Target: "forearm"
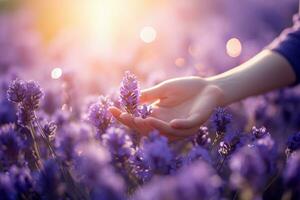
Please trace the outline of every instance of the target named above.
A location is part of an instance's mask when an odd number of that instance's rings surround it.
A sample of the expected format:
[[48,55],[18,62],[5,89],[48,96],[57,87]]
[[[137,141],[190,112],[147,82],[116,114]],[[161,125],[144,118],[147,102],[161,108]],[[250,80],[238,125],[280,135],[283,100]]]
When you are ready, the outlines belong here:
[[209,83],[215,85],[219,87],[223,93],[224,98],[221,102],[222,105],[227,105],[250,96],[257,95],[276,89],[284,87],[289,85],[293,83],[296,78],[292,68],[285,58],[278,54],[269,50],[265,50],[260,53],[251,59],[247,62],[233,69],[221,74],[207,79]]

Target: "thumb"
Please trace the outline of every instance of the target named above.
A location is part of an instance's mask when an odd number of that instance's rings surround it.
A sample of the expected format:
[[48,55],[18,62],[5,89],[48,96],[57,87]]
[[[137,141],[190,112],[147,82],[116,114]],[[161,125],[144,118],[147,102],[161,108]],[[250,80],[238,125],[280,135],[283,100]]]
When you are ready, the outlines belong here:
[[159,85],[155,86],[151,88],[147,89],[141,91],[141,94],[140,99],[141,103],[152,102],[157,100],[162,96],[163,90],[162,92],[162,87]]

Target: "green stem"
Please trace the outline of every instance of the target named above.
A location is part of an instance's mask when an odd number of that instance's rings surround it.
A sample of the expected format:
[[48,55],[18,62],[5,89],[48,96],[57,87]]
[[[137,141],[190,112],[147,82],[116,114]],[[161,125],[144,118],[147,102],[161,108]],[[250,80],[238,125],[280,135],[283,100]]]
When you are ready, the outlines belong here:
[[69,186],[68,188],[70,189],[70,195],[73,196],[73,199],[87,199],[87,195],[80,189],[82,188],[78,188],[76,183],[75,183],[73,178],[71,174],[68,169],[65,168],[62,162],[58,159],[57,155],[54,150],[51,143],[46,135],[46,134],[42,128],[36,116],[36,121],[37,125],[41,132],[42,137],[44,141],[47,145],[50,151],[52,156],[58,163],[60,167],[60,169],[65,181]]
[[225,162],[226,158],[226,157],[225,155],[220,163],[220,166],[219,164],[217,170],[220,174],[220,172]]
[[280,173],[279,171],[271,180],[267,186],[265,187],[264,192],[266,192],[277,179],[279,177]]
[[33,143],[33,154],[35,155],[33,155],[35,159],[37,169],[41,170],[40,169],[42,168],[41,163],[41,157],[39,151],[38,145],[36,141],[35,135],[35,131],[32,123],[30,123],[29,127]]

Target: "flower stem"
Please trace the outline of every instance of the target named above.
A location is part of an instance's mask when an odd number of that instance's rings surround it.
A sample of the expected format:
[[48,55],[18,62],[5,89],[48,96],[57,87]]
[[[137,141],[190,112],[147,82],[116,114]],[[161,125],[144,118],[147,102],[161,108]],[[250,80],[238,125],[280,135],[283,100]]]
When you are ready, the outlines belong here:
[[33,143],[33,155],[35,159],[36,164],[35,162],[37,169],[39,169],[39,171],[42,167],[41,161],[41,157],[39,151],[38,145],[36,141],[35,135],[35,131],[32,123],[30,123],[29,127],[31,135],[31,136]]

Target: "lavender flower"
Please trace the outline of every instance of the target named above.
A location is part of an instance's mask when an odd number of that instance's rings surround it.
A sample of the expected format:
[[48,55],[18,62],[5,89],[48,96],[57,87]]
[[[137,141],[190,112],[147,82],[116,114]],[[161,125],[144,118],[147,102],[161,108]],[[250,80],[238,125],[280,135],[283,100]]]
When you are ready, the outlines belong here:
[[56,151],[60,159],[64,161],[66,165],[67,164],[70,164],[73,160],[74,157],[76,153],[76,147],[83,144],[91,142],[94,137],[92,134],[91,128],[85,124],[78,123],[76,124],[72,123],[67,125],[66,125],[59,130],[55,139],[55,145]]
[[23,104],[24,108],[31,110],[35,110],[39,107],[40,103],[40,100],[43,96],[44,95],[43,92],[40,87],[38,83],[34,81],[27,81],[25,85],[26,87],[26,91],[24,100],[22,102],[22,106]]
[[256,139],[260,139],[266,136],[270,135],[270,134],[265,127],[258,128],[254,126],[252,128],[252,134],[255,140]]
[[288,137],[287,146],[286,151],[285,151],[288,158],[294,151],[295,151],[299,149],[300,149],[300,132],[298,132]]
[[9,101],[5,98],[1,98],[0,96],[0,125],[10,123],[17,121],[16,113],[16,109],[12,102]]
[[149,105],[143,105],[139,107],[138,110],[140,117],[142,117],[144,119],[148,117],[152,112],[153,111],[151,105],[147,106]]
[[3,166],[8,167],[14,164],[19,164],[24,161],[23,160],[23,156],[24,156],[22,151],[24,148],[24,144],[20,137],[15,129],[15,126],[12,124],[7,124],[9,125],[5,125],[0,128],[0,156],[1,162],[0,166],[5,167]]
[[194,200],[205,199],[209,199],[213,200],[220,199],[219,196],[220,195],[218,190],[222,184],[221,179],[217,176],[212,168],[207,164],[200,161],[182,169],[177,175],[168,177],[162,177],[155,179],[151,182],[140,189],[135,195],[134,199],[139,200],[149,200],[153,199],[160,200],[169,199],[176,200],[187,199]]
[[63,178],[59,166],[55,160],[47,160],[44,164],[44,169],[43,171],[39,173],[38,180],[37,184],[38,190],[43,199],[49,200],[56,199],[63,199],[63,198],[66,194],[66,186],[63,180]]
[[149,167],[149,169],[152,173],[163,174],[168,174],[170,169],[171,164],[173,157],[171,150],[168,145],[168,141],[166,137],[160,136],[158,132],[154,131],[154,132],[150,133],[148,137],[149,138],[143,138],[143,140],[140,147],[137,152],[137,153],[140,157],[141,161],[145,164],[144,165]]
[[112,127],[108,129],[105,134],[102,135],[102,141],[105,147],[107,147],[111,153],[113,157],[114,158],[123,160],[130,157],[132,155],[133,151],[132,146],[133,144],[131,139],[124,129]]
[[278,155],[276,146],[274,141],[271,136],[265,136],[265,137],[258,140],[253,144],[255,148],[257,148],[258,151],[260,155],[264,161],[267,169],[268,174],[273,174],[276,170],[276,165],[277,157]]
[[18,168],[14,166],[9,169],[9,175],[12,182],[17,193],[18,198],[23,198],[32,199],[35,195],[33,191],[37,188],[34,188],[34,181],[32,177],[29,169],[24,167],[25,168]]
[[199,129],[193,138],[193,143],[194,145],[198,145],[203,147],[208,148],[209,144],[210,146],[211,140],[209,137],[209,135],[208,128],[203,126],[199,128]]
[[91,199],[99,200],[104,199],[121,200],[124,196],[123,191],[124,193],[124,183],[123,179],[115,174],[108,164],[109,164],[110,158],[108,152],[106,152],[104,148],[100,146],[93,144],[88,144],[86,145],[82,145],[78,147],[79,152],[81,152],[76,159],[76,172],[78,176],[80,181],[86,185],[90,190]]
[[19,103],[24,100],[26,92],[26,86],[25,82],[19,79],[16,79],[11,83],[7,92],[7,96],[8,100],[15,103]]
[[228,113],[227,113],[226,109],[219,107],[217,108],[216,108],[211,120],[214,128],[216,130],[216,134],[219,135],[221,135],[225,133],[227,129],[228,125],[231,121],[232,119],[232,115]]
[[23,126],[27,126],[34,118],[34,111],[38,108],[40,104],[40,100],[43,96],[43,92],[37,82],[33,81],[29,81],[25,82],[17,79],[11,83],[7,92],[7,96],[9,100],[13,102],[18,103],[19,106],[17,114],[18,118],[18,123]]
[[196,161],[201,159],[202,160],[207,162],[208,163],[212,163],[212,160],[208,151],[204,148],[200,146],[195,146],[195,147],[191,149],[189,153],[184,157],[184,165],[187,165],[192,163]]
[[10,200],[15,200],[16,198],[16,192],[14,188],[13,183],[10,178],[8,174],[6,173],[0,173],[0,195],[1,199]]
[[87,116],[88,121],[97,128],[98,132],[101,134],[103,134],[107,128],[108,128],[112,121],[112,117],[111,113],[108,110],[109,107],[112,106],[112,102],[106,97],[101,96],[97,102],[91,105],[90,104],[89,110]]
[[299,193],[300,191],[300,152],[298,151],[297,151],[288,159],[286,167],[283,173],[284,182],[287,188],[297,192]]
[[220,146],[218,150],[219,154],[222,156],[226,157],[233,153],[234,152],[238,149],[242,147],[247,143],[249,138],[245,135],[241,133],[234,132],[230,132],[225,136],[223,141],[220,142]]
[[140,93],[139,83],[138,82],[136,76],[128,71],[127,72],[126,70],[125,75],[121,83],[120,94],[120,104],[123,109],[127,112],[132,114],[135,116],[139,116],[139,112],[138,108]]
[[232,156],[229,163],[230,168],[232,172],[230,178],[230,183],[236,188],[243,190],[249,188],[254,192],[261,192],[266,181],[267,168],[263,159],[260,155],[258,150],[255,148],[250,148],[245,146]]
[[55,139],[54,138],[55,132],[57,128],[57,127],[56,123],[52,121],[53,122],[49,122],[47,123],[43,126],[43,130],[47,137],[51,140]]

